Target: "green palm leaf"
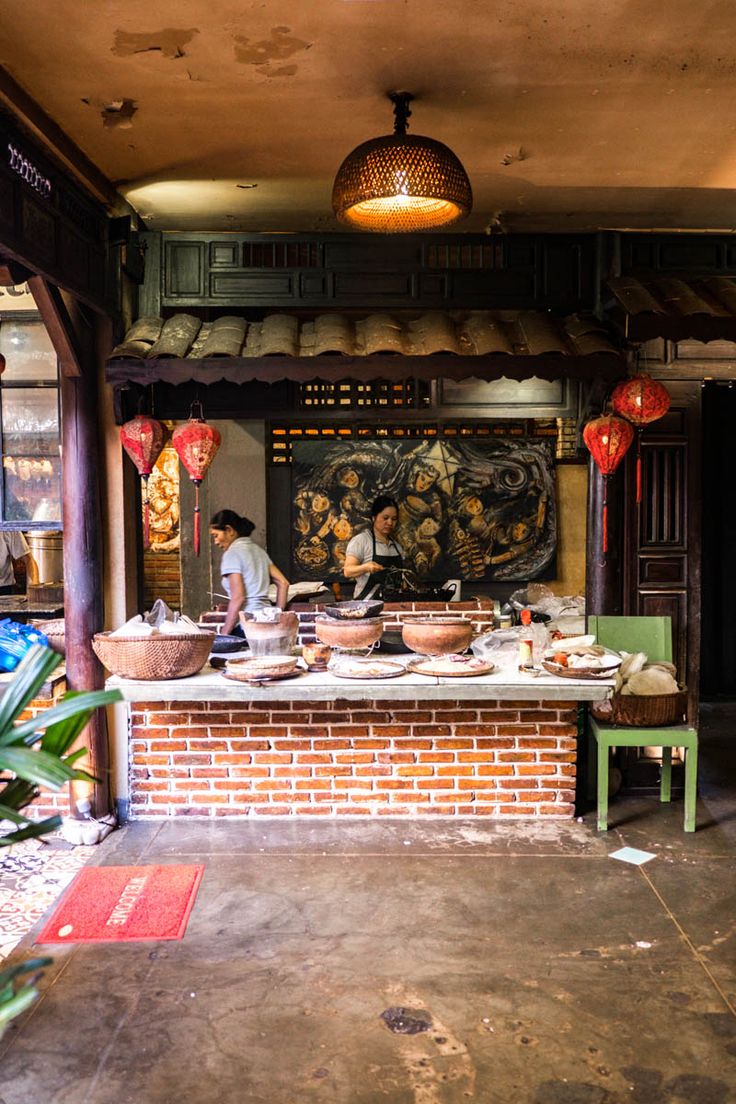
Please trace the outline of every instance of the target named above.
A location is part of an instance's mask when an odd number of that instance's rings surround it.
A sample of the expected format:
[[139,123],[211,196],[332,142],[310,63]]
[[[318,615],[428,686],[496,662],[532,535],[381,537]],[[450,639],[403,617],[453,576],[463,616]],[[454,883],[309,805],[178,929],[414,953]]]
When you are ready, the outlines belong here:
[[28,821],[25,827],[16,830],[0,837],[0,847],[11,846],[26,839],[38,838],[61,827],[62,819],[60,815],[55,815],[38,822]]
[[[87,754],[85,746],[73,748],[95,709],[122,699],[118,691],[68,692],[59,703],[39,716],[18,723],[17,719],[40,694],[46,681],[60,663],[60,657],[49,649],[34,645],[20,663],[0,700],[0,773],[6,776],[0,778],[0,819],[17,827],[0,836],[0,849],[25,839],[41,837],[61,825],[61,816],[54,816],[35,822],[20,812],[36,798],[40,785],[56,789],[71,780],[95,781],[91,775],[74,765]],[[0,1036],[8,1023],[36,999],[35,976],[23,977],[50,963],[51,959],[35,959],[0,973]]]
[[66,782],[78,777],[79,773],[57,757],[41,750],[21,747],[5,747],[0,750],[0,769],[8,770],[37,785],[45,785],[55,789],[59,788]]
[[39,995],[34,985],[40,970],[52,963],[52,959],[44,957],[31,959],[0,972],[0,1036],[2,1035],[9,1022],[27,1008]]
[[15,720],[38,694],[44,683],[61,661],[61,656],[47,648],[40,645],[34,645],[20,662],[0,702],[0,733],[4,734],[13,724]]
[[16,808],[0,803],[0,820],[5,820],[20,824],[29,822],[29,818],[17,811]]
[[121,696],[118,690],[106,691],[97,691],[70,693],[64,696],[60,703],[36,717],[20,723],[8,732],[0,732],[0,746],[18,742],[35,743],[40,737],[40,729],[47,729],[69,718],[75,718],[83,711],[86,715],[80,727],[80,731],[88,721],[91,714],[96,708],[108,705],[121,700]]

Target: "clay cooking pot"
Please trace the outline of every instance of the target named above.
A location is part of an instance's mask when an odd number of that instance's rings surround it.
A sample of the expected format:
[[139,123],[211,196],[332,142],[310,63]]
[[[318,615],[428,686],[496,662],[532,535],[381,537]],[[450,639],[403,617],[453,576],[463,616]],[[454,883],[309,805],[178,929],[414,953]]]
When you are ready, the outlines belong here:
[[295,645],[298,633],[298,617],[294,612],[282,613],[278,621],[270,622],[255,621],[252,615],[241,611],[239,616],[246,640],[253,656],[259,656],[273,654],[288,654]]
[[405,644],[414,652],[426,655],[439,655],[464,651],[469,646],[473,636],[473,627],[470,621],[459,618],[434,617],[404,622],[402,629],[402,637]]
[[334,647],[348,649],[360,649],[370,647],[380,639],[383,631],[383,619],[375,618],[355,620],[338,620],[325,616],[315,618],[315,633],[319,640]]

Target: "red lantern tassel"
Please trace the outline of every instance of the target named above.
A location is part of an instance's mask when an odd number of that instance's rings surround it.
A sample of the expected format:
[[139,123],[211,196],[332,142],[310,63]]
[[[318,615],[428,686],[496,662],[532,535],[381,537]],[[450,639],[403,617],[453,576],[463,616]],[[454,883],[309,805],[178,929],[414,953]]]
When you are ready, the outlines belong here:
[[197,557],[200,553],[200,517],[199,494],[199,486],[195,484],[194,529],[194,552]]
[[149,504],[147,490],[147,478],[143,478],[143,545],[144,549],[148,549],[149,545],[150,530],[149,519]]
[[608,549],[607,500],[607,480],[604,478],[604,493],[602,515],[602,549],[604,557],[606,556]]
[[642,477],[641,444],[641,431],[637,435],[637,448],[636,471],[636,500],[637,504],[640,504],[642,500]]

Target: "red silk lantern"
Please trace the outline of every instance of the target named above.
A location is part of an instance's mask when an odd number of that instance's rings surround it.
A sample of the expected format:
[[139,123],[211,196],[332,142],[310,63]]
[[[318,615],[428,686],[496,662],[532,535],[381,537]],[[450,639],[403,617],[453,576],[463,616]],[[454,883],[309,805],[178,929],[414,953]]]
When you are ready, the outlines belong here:
[[613,391],[611,398],[613,410],[637,427],[636,499],[637,503],[641,503],[641,436],[643,427],[660,418],[669,410],[671,400],[669,394],[664,386],[647,375],[642,374],[620,382]]
[[0,352],[0,375],[3,373],[6,367],[6,359],[4,355]]
[[634,430],[629,422],[612,414],[605,414],[585,425],[583,432],[583,439],[604,478],[604,489],[602,531],[602,549],[605,556],[608,549],[607,518],[607,497],[608,479],[616,470],[634,439]]
[[[206,473],[220,446],[221,436],[218,430],[211,426],[203,420],[201,403],[194,403],[189,420],[175,429],[172,435],[172,443],[179,457],[195,487],[194,528],[194,546],[195,556],[200,554],[200,521],[199,488]],[[194,415],[195,406],[199,408],[199,416]]]
[[149,510],[147,484],[156,462],[164,446],[166,435],[166,428],[157,420],[146,415],[139,414],[120,428],[120,438],[123,447],[135,466],[143,482],[144,545],[147,549],[149,542]]

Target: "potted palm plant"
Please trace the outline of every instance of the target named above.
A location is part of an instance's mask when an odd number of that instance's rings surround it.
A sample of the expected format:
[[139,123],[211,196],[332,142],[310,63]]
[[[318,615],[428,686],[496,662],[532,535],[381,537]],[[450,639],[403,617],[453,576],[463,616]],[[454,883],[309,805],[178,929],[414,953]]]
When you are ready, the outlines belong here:
[[[35,799],[41,786],[57,790],[72,780],[94,781],[90,775],[75,765],[86,753],[85,747],[73,748],[95,709],[121,699],[119,691],[67,692],[56,705],[35,717],[20,719],[33,700],[38,697],[45,682],[61,661],[61,657],[49,649],[35,644],[24,656],[0,701],[0,848],[31,838],[40,837],[58,828],[62,818],[57,815],[34,821],[22,811]],[[35,986],[40,970],[52,961],[48,958],[34,958],[0,972],[0,1037],[10,1021],[35,1000],[38,994]]]

